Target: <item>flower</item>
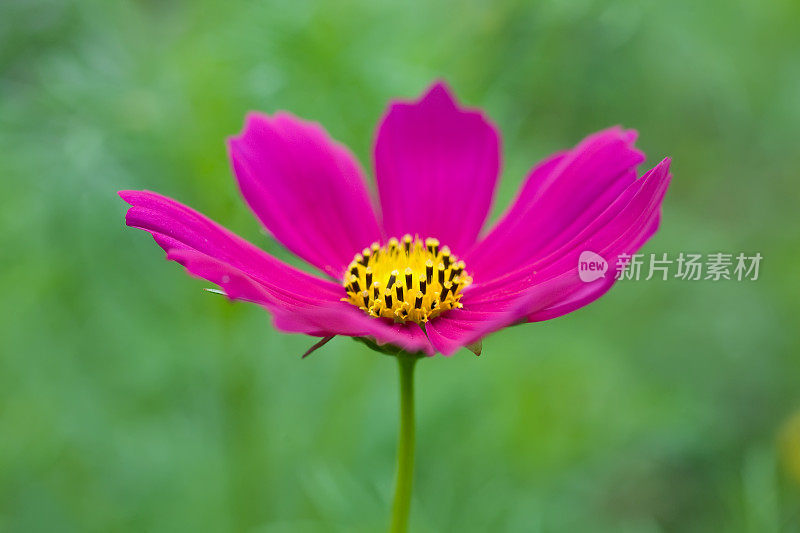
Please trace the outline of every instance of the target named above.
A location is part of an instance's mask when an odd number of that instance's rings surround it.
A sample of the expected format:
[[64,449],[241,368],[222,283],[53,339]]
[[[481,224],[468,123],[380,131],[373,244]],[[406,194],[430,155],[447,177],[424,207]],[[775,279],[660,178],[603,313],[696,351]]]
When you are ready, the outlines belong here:
[[445,84],[435,82],[417,102],[392,102],[378,127],[373,153],[378,202],[374,201],[358,162],[346,148],[332,140],[321,126],[280,111],[273,116],[249,113],[242,132],[228,140],[229,155],[242,196],[265,228],[283,245],[327,276],[310,275],[274,258],[199,213],[167,197],[148,191],[120,191],[120,195],[130,206],[125,223],[150,232],[170,260],[179,262],[193,275],[217,284],[229,298],[258,303],[272,314],[276,329],[319,337],[350,336],[416,353],[449,355],[508,325],[552,319],[583,307],[603,295],[614,283],[613,273],[587,283],[579,279],[578,257],[589,250],[613,265],[620,254],[634,254],[658,229],[662,200],[670,180],[668,157],[637,180],[636,167],[646,159],[634,146],[636,132],[615,127],[591,135],[571,149],[556,153],[533,167],[512,205],[485,235],[480,234],[490,208],[500,169],[500,139],[495,126],[479,111],[460,107]]

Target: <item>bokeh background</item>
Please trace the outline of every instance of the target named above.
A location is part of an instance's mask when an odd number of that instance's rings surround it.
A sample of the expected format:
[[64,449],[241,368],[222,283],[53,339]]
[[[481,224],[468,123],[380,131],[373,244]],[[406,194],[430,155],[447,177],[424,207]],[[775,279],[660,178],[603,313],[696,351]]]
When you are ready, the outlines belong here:
[[662,228],[644,252],[761,252],[761,276],[756,282],[624,282],[598,302],[563,319],[513,328],[487,338],[481,358],[467,352],[425,360],[418,367],[418,459],[412,523],[414,531],[624,531],[800,531],[800,411],[799,270],[800,4],[793,0],[460,2],[312,1],[275,2],[47,1],[4,0],[0,13],[0,531],[253,531],[264,532],[377,531],[385,526],[393,478],[396,429],[396,369],[393,360],[339,337],[305,361],[298,358],[313,339],[275,333],[265,311],[202,291],[206,286],[166,260],[147,234],[124,227],[119,188],[148,188],[178,198],[283,258],[290,256],[263,234],[237,194],[222,141],[240,129],[246,111],[286,109],[321,123],[368,167],[374,126],[391,97],[414,98],[435,78],[445,78],[466,105],[484,107],[504,133],[504,170],[493,217],[500,213],[535,160],[615,123],[637,128],[650,165],[670,154],[675,178],[665,203]]

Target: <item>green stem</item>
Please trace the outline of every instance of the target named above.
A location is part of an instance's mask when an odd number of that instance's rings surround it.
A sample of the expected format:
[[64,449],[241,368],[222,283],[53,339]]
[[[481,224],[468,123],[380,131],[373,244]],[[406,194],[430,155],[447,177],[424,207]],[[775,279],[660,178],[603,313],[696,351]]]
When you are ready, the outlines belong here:
[[399,371],[400,403],[400,419],[398,441],[396,483],[391,518],[390,533],[405,533],[408,529],[408,523],[411,500],[414,463],[415,431],[414,412],[414,369],[417,358],[401,354],[397,356]]

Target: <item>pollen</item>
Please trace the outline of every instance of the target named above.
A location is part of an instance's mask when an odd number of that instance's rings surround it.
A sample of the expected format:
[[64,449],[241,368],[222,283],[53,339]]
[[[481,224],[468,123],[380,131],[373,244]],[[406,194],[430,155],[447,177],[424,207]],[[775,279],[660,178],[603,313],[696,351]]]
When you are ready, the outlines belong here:
[[383,246],[376,242],[355,256],[342,281],[348,297],[343,299],[375,317],[389,318],[401,323],[412,321],[422,325],[444,312],[463,307],[460,302],[463,290],[473,282],[465,269],[465,264],[452,254],[447,246],[441,246],[436,238],[421,239],[407,234],[402,239],[392,238]]

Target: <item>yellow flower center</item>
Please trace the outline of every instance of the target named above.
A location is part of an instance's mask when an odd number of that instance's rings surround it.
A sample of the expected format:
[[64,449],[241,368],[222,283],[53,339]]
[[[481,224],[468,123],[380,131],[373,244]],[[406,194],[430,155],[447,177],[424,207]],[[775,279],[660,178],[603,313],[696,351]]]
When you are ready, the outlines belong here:
[[412,321],[422,325],[447,310],[463,307],[460,301],[463,289],[473,281],[465,270],[465,264],[452,254],[447,246],[440,247],[438,239],[430,238],[423,240],[406,234],[401,241],[393,237],[383,247],[376,242],[357,255],[349,266],[343,282],[347,295],[343,300],[356,306],[375,317],[391,318],[398,322]]

